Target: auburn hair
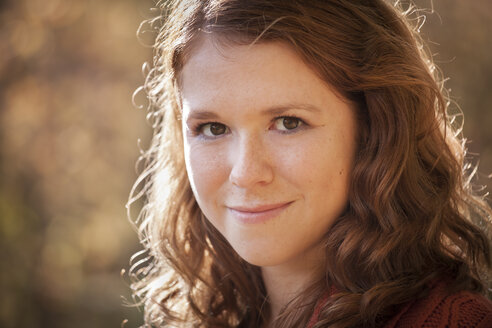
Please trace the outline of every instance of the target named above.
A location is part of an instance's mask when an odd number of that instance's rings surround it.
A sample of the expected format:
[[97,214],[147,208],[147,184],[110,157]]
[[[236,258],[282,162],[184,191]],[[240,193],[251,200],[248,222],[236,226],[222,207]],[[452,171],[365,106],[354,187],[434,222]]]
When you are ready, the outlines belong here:
[[412,5],[407,6],[382,0],[273,1],[253,0],[175,0],[159,2],[160,16],[145,22],[158,32],[154,46],[154,61],[142,88],[149,100],[148,117],[154,131],[150,146],[141,156],[142,171],[131,193],[129,205],[143,198],[143,207],[135,220],[144,250],[132,260],[133,291],[145,308],[146,326],[257,327],[271,318],[268,299],[259,268],[244,261],[203,215],[192,193],[185,168],[180,117],[179,76],[198,39],[206,33],[218,41],[235,44],[253,44],[259,42],[282,42],[291,46],[308,65],[340,95],[356,104],[359,141],[351,182],[347,210],[324,235],[325,274],[286,306],[274,323],[274,327],[302,327],[306,325],[317,301],[330,290],[336,290],[323,305],[315,327],[377,327],[389,319],[402,304],[425,295],[427,287],[438,279],[447,279],[452,289],[485,292],[491,265],[490,242],[491,210],[484,200],[473,192],[471,182],[474,172],[469,162],[460,129],[453,122],[439,72],[426,52],[417,30],[418,14]]

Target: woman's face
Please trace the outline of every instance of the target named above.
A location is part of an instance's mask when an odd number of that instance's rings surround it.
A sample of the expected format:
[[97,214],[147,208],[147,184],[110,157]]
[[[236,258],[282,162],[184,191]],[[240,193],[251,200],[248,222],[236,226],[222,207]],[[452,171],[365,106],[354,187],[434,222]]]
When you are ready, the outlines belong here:
[[344,211],[347,203],[349,184],[356,146],[356,125],[354,109],[346,102],[338,97],[301,59],[289,46],[281,43],[260,43],[249,47],[238,45],[218,46],[205,37],[191,54],[181,72],[182,122],[186,168],[195,197],[205,216],[223,235],[242,258],[254,265],[273,266],[300,260],[313,250],[338,216]]

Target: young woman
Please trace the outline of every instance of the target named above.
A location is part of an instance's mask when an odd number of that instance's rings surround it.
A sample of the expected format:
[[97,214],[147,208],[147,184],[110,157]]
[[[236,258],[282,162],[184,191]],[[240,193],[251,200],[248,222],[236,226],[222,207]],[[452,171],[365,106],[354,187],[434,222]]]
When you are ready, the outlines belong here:
[[408,18],[399,5],[380,0],[281,1],[239,0],[182,0],[162,3],[164,24],[155,42],[155,60],[144,87],[151,104],[149,116],[155,129],[150,149],[142,157],[145,167],[135,187],[130,203],[144,195],[145,203],[138,220],[141,239],[149,255],[134,265],[134,292],[143,302],[147,326],[200,327],[492,327],[492,305],[483,295],[488,285],[491,262],[489,233],[492,210],[471,191],[464,146],[453,126],[436,72]]

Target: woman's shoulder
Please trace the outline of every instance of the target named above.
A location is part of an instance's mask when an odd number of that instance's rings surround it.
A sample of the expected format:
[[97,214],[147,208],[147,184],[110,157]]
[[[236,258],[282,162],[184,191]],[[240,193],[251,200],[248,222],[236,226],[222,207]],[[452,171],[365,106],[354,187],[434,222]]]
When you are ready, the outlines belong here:
[[453,293],[448,292],[444,283],[438,283],[431,289],[426,297],[414,301],[408,304],[394,317],[389,321],[385,328],[408,328],[412,327],[441,328],[492,328],[492,302],[480,294],[468,291],[461,291]]

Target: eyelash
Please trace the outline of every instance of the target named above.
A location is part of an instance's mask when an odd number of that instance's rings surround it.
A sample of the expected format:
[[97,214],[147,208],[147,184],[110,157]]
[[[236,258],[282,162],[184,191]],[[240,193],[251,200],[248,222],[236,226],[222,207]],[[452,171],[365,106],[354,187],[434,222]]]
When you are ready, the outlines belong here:
[[[290,130],[280,130],[279,132],[283,134],[289,134],[294,133],[298,131],[304,127],[308,124],[302,119],[294,115],[289,115],[287,116],[280,116],[276,117],[272,120],[272,124],[274,124],[276,120],[283,119],[294,119],[298,120],[299,125],[295,128]],[[216,121],[213,121],[209,122],[199,123],[192,127],[193,136],[194,135],[203,137],[207,139],[215,139],[220,137],[224,135],[223,134],[212,137],[208,136],[204,136],[203,132],[202,131],[204,126],[205,126],[209,124],[219,124],[224,125],[227,130],[227,126],[224,124]]]

